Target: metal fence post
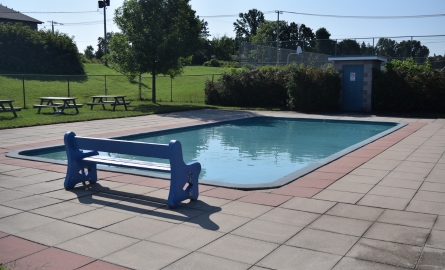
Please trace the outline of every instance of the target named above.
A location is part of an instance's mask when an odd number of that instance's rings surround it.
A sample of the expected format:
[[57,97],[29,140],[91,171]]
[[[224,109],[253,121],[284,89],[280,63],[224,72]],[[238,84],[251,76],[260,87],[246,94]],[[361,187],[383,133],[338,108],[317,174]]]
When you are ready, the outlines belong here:
[[108,76],[104,75],[104,94],[107,95],[107,88],[106,77]]
[[26,99],[25,84],[24,75],[22,75],[22,83],[23,99],[23,107],[26,108]]
[[143,75],[139,74],[139,98],[137,99],[142,100],[141,88],[142,80],[142,76]]
[[70,78],[71,77],[67,76],[68,90],[68,97],[70,97]]
[[173,78],[174,77],[170,76],[171,82],[171,98],[170,102],[172,102],[172,86]]

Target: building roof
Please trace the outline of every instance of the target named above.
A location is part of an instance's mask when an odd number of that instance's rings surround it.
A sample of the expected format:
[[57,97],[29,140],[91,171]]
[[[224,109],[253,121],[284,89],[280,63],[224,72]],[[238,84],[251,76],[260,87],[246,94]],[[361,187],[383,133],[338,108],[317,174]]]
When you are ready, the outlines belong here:
[[0,4],[0,19],[12,20],[22,22],[31,22],[39,24],[44,23],[40,21],[9,8]]

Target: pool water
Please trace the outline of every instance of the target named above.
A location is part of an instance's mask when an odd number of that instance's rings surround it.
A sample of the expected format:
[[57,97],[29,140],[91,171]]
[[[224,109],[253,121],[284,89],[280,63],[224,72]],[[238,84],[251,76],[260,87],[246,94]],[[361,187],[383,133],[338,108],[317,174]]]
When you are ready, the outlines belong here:
[[[225,186],[251,188],[263,188],[282,185],[316,168],[401,127],[400,123],[304,119],[265,117],[255,117],[244,119],[148,133],[122,137],[117,139],[142,141],[143,142],[168,144],[171,139],[179,140],[183,147],[184,162],[197,161],[201,163],[202,169],[199,182]],[[66,160],[65,150],[64,148],[49,151],[29,152],[34,156],[50,159]],[[130,158],[125,155],[102,153],[101,154],[124,158]],[[166,161],[140,157],[129,157],[132,158],[162,162]]]

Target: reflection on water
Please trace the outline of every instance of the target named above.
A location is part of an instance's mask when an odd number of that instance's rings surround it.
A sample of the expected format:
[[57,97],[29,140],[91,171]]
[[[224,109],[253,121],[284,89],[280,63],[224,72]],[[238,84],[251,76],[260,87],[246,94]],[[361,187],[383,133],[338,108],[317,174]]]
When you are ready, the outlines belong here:
[[[395,126],[393,123],[372,123],[345,121],[332,121],[258,117],[203,126],[150,133],[143,135],[123,138],[145,142],[168,144],[170,140],[179,140],[183,147],[183,153],[185,162],[198,161],[202,166],[201,179],[240,184],[249,184],[268,183],[340,151]],[[147,158],[111,154],[119,157],[143,159],[147,160]],[[55,154],[62,159],[67,159],[64,152]]]

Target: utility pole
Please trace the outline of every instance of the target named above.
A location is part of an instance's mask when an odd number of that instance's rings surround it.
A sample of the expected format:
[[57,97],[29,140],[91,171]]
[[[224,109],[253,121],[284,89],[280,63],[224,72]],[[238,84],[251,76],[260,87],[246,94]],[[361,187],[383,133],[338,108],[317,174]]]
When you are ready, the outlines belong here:
[[64,24],[53,21],[48,21],[46,22],[51,23],[52,27],[52,34],[54,34],[54,24],[62,25]]
[[106,22],[106,7],[109,6],[110,6],[110,0],[100,0],[99,2],[98,0],[99,8],[103,8],[104,18],[104,55],[108,54],[107,53],[107,39]]
[[279,20],[279,15],[284,13],[281,11],[277,10],[274,12],[276,12],[278,17],[277,18],[277,26],[276,33],[277,31],[276,35],[277,33],[276,39],[277,55],[277,66],[279,62],[279,37],[280,33]]

